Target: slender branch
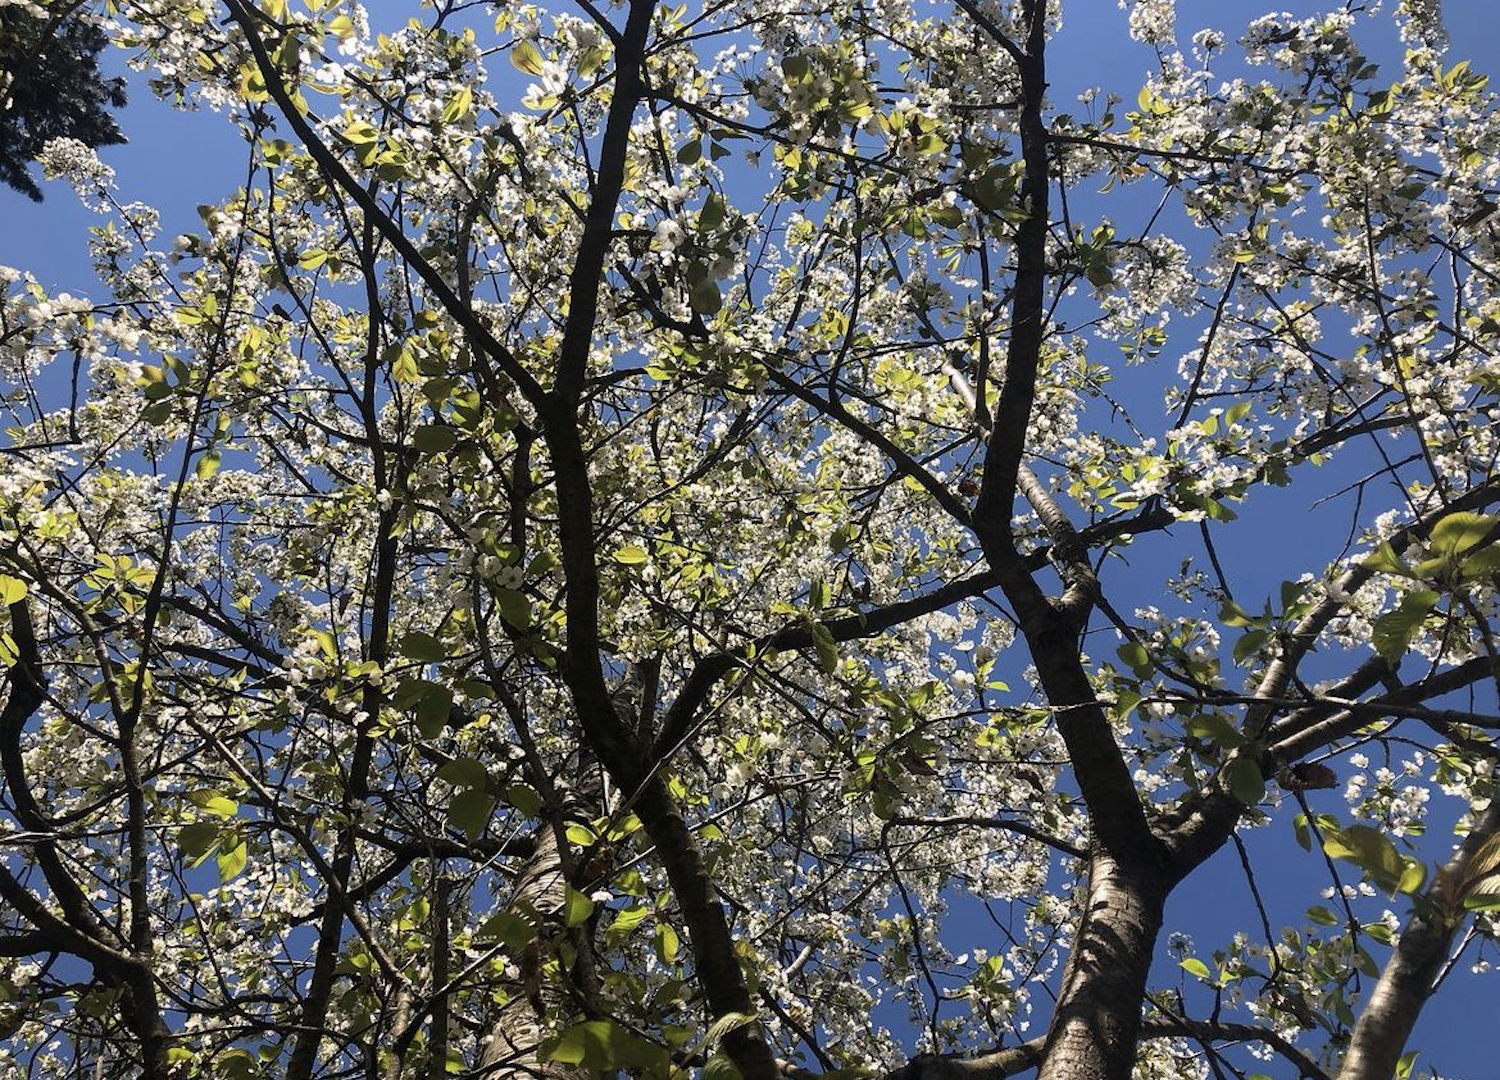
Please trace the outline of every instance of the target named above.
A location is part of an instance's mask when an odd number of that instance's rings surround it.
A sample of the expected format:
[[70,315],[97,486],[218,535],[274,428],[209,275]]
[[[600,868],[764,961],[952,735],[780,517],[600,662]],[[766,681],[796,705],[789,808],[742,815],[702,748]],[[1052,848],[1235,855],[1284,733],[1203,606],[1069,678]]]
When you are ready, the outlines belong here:
[[[1045,1037],[1037,1037],[1020,1044],[967,1058],[923,1054],[900,1068],[884,1074],[879,1080],[1006,1080],[1038,1067],[1042,1062]],[[1304,1080],[1332,1080],[1328,1073],[1287,1039],[1272,1029],[1255,1025],[1154,1016],[1142,1020],[1141,1036],[1144,1040],[1188,1036],[1206,1042],[1256,1042],[1268,1047],[1296,1066]],[[816,1080],[818,1074],[805,1071],[793,1080]]]
[[[654,743],[653,756],[664,757],[680,747],[694,728],[703,703],[718,681],[734,668],[746,662],[750,655],[760,655],[769,650],[783,651],[814,648],[814,630],[800,621],[735,648],[712,654],[700,660],[688,677],[665,713],[661,730]],[[836,643],[877,636],[890,628],[982,593],[996,584],[998,579],[992,572],[983,572],[939,587],[926,594],[861,613],[827,620],[820,625]]]
[[823,398],[787,375],[773,368],[768,371],[772,381],[828,419],[844,427],[880,450],[889,460],[897,475],[910,478],[920,485],[955,521],[967,527],[971,525],[969,509],[957,495],[874,426],[852,414],[836,401]]
[[1005,818],[964,815],[954,815],[941,817],[925,818],[899,816],[891,818],[889,824],[895,826],[921,827],[947,829],[958,827],[970,827],[996,829],[1011,832],[1039,842],[1058,851],[1078,859],[1087,858],[1088,853],[1086,849],[1019,821]]
[[623,186],[633,117],[643,92],[643,70],[646,42],[657,0],[632,0],[626,26],[615,42],[614,84],[595,179],[569,282],[569,306],[560,347],[554,394],[559,401],[575,408],[584,386],[597,316],[599,296],[619,199]]
[[484,326],[470,306],[465,304],[377,201],[353,177],[323,141],[292,99],[279,70],[269,55],[255,24],[257,16],[239,0],[227,0],[231,16],[245,35],[251,54],[270,94],[282,114],[324,174],[338,186],[375,224],[382,236],[416,272],[447,312],[518,387],[524,397],[534,405],[540,402],[545,392],[514,355]]

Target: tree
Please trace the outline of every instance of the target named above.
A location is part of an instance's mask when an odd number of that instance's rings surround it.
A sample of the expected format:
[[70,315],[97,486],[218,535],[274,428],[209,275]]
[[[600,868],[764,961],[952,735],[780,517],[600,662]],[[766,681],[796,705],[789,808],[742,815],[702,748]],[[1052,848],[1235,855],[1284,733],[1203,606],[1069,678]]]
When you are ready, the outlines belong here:
[[122,108],[126,103],[123,78],[103,78],[98,69],[98,56],[109,42],[105,30],[75,2],[37,5],[23,2],[0,5],[0,182],[40,202],[42,192],[28,172],[31,163],[51,139],[72,138],[91,148],[122,143],[126,140],[106,107]]
[[[1161,58],[1133,108],[1086,98],[1079,117],[1045,66],[1059,12],[1036,3],[717,5],[438,6],[382,33],[345,3],[123,5],[118,35],[166,93],[227,107],[249,139],[245,184],[172,245],[158,244],[155,211],[110,197],[108,176],[75,143],[52,144],[47,167],[104,199],[92,246],[106,299],[54,295],[9,270],[0,318],[11,427],[0,494],[5,598],[0,993],[9,1072],[160,1077],[663,1076],[1001,1078],[1035,1068],[1045,1080],[1277,1075],[1358,1080],[1414,1075],[1407,1036],[1442,976],[1492,945],[1500,850],[1493,793],[1496,347],[1500,326],[1494,192],[1500,121],[1482,78],[1445,58],[1435,14],[1417,2],[1396,12],[1409,51],[1394,82],[1359,51],[1364,13],[1256,20],[1237,51],[1208,31],[1179,52],[1169,2],[1144,0],[1130,22]],[[1169,895],[1232,846],[1256,920],[1206,953],[1174,940],[1180,967],[1154,968]],[[1268,535],[1262,511],[1280,488],[1341,494]],[[1254,875],[1253,853],[1294,836],[1314,871]]]

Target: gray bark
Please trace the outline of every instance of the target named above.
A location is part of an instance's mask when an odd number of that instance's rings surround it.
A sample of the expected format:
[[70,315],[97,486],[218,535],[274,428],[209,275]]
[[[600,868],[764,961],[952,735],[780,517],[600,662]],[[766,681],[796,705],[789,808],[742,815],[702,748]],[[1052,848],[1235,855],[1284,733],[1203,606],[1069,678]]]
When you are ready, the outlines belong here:
[[1412,1030],[1432,990],[1463,920],[1462,895],[1495,869],[1476,865],[1476,857],[1491,839],[1500,833],[1500,802],[1493,803],[1417,903],[1415,909],[1356,1024],[1351,1043],[1340,1070],[1338,1080],[1392,1080]]
[[1058,1004],[1041,1057],[1039,1080],[1130,1080],[1141,1026],[1141,1006],[1154,947],[1161,925],[1167,882],[1150,880],[1129,864],[1100,851],[1091,858],[1086,908],[1064,975]]
[[[478,1064],[477,1074],[486,1077],[544,1077],[550,1080],[563,1080],[575,1074],[569,1067],[542,1060],[539,1047],[546,1032],[545,1022],[566,1006],[561,986],[545,984],[541,974],[546,930],[545,926],[520,958],[521,981],[508,1001],[499,1008]],[[509,906],[515,913],[533,911],[551,923],[564,908],[568,881],[555,828],[544,822],[539,832],[536,849],[519,878]]]

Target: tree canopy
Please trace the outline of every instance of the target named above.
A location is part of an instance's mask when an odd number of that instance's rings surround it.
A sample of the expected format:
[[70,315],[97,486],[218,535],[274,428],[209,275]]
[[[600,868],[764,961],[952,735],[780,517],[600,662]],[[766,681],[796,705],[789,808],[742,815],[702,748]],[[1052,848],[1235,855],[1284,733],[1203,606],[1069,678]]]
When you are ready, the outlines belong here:
[[[1129,27],[1158,60],[1132,99],[1061,83],[1046,54],[1066,12],[1039,0],[425,3],[403,23],[344,0],[122,0],[107,29],[166,99],[221,109],[246,137],[243,187],[200,206],[192,233],[162,237],[156,209],[125,199],[77,129],[39,153],[101,216],[89,239],[100,286],[85,299],[0,268],[0,360],[8,386],[1,486],[0,1076],[577,1078],[620,1070],[661,1080],[951,1080],[1416,1076],[1409,1036],[1427,1001],[1491,954],[1500,899],[1500,808],[1494,802],[1497,661],[1500,114],[1483,78],[1449,55],[1433,3],[1276,16],[1178,41],[1170,0],[1135,2]],[[1226,850],[1219,888],[1255,914],[1217,941],[1188,941],[1165,923],[1168,902]],[[1380,67],[1360,44],[1395,25],[1405,54]],[[1256,862],[1282,842],[1303,861],[1265,873]]]
[[103,76],[98,69],[98,57],[109,41],[105,30],[77,3],[38,4],[9,2],[0,4],[0,181],[39,202],[43,194],[28,170],[32,161],[53,138],[73,138],[91,148],[122,143],[126,140],[107,108],[125,106],[124,78]]

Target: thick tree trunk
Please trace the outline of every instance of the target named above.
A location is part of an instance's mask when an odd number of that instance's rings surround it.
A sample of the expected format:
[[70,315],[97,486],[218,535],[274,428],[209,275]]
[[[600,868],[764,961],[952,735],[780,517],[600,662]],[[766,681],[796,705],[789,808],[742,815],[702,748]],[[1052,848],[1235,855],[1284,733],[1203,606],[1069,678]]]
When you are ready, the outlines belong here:
[[1439,918],[1434,920],[1417,914],[1403,932],[1399,945],[1384,969],[1357,1023],[1352,1041],[1339,1075],[1341,1080],[1391,1080],[1417,1017],[1430,994],[1436,977],[1447,955],[1456,927]]
[[1042,1056],[1038,1080],[1129,1080],[1135,1062],[1143,998],[1157,935],[1161,926],[1167,881],[1145,878],[1140,869],[1126,865],[1100,851],[1091,858],[1086,908],[1064,975],[1062,988]]
[[[598,766],[585,755],[570,780],[575,785],[559,820],[545,820],[538,829],[536,847],[517,879],[508,906],[509,911],[541,919],[535,936],[519,958],[520,980],[494,1017],[491,1033],[482,1050],[476,1073],[486,1078],[515,1078],[519,1080],[562,1080],[579,1076],[574,1068],[542,1059],[540,1049],[549,1022],[579,1007],[559,981],[546,979],[543,971],[558,936],[568,933],[563,926],[568,887],[584,884],[570,880],[570,859],[560,839],[560,820],[593,820],[603,812],[604,795]],[[582,954],[590,946],[580,933],[577,943]],[[581,962],[586,965],[590,958],[580,955]]]
[[[478,1073],[486,1077],[564,1078],[573,1075],[569,1068],[541,1060],[540,1045],[548,1016],[564,1006],[560,987],[544,983],[542,972],[545,926],[520,958],[521,983],[495,1015],[491,1034],[480,1057]],[[540,828],[535,852],[519,878],[509,907],[513,911],[533,910],[549,922],[565,905],[567,879],[555,829],[548,823]]]

